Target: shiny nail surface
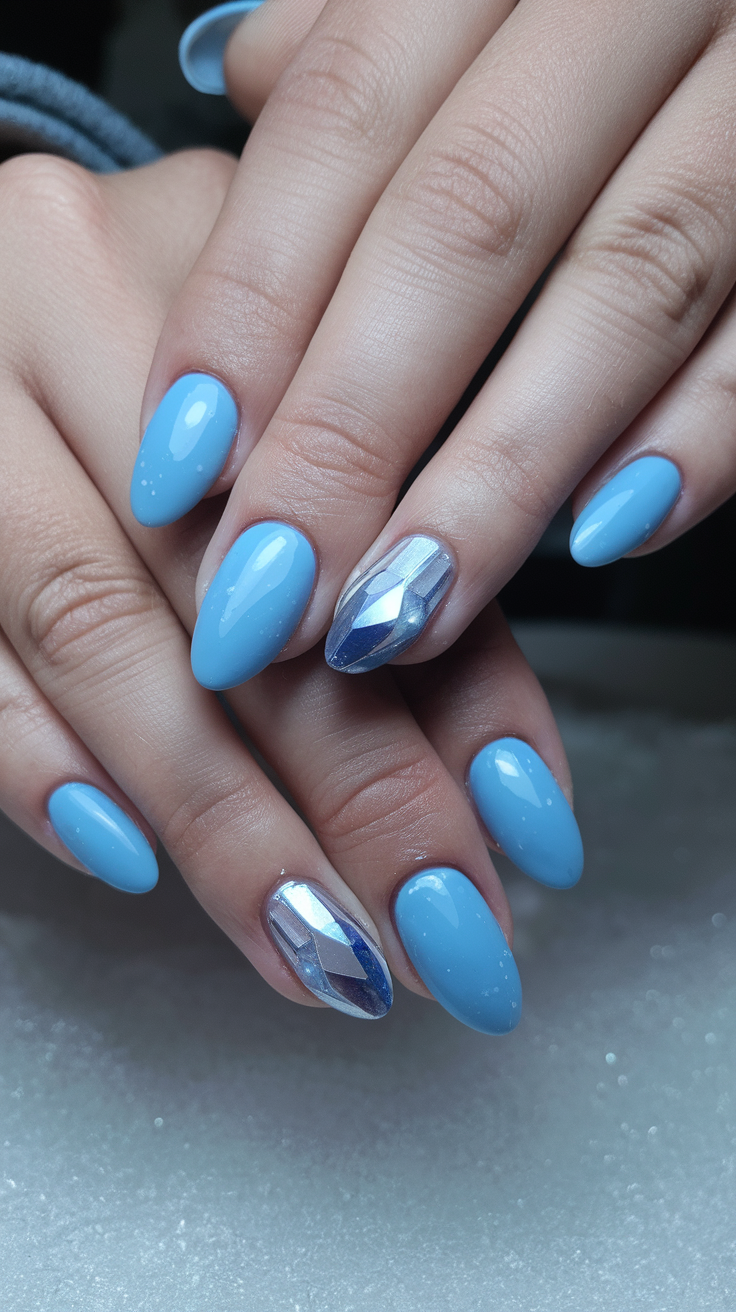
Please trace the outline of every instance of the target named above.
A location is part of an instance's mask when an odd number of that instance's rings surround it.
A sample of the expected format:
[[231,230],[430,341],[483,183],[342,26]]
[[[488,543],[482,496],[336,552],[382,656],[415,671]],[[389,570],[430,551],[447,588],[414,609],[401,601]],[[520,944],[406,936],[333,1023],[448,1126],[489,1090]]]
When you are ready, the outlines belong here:
[[134,467],[130,492],[131,508],[137,520],[146,527],[160,527],[174,522],[194,507],[214,483],[224,466],[238,430],[238,412],[232,396],[219,380],[205,374],[187,374],[176,381],[164,396],[146,428]]
[[70,782],[56,789],[49,799],[47,807],[49,818],[57,835],[70,852],[95,876],[116,888],[130,893],[143,893],[151,890],[158,881],[158,865],[152,848],[138,827],[122,809],[100,790],[86,783]]
[[207,11],[194,20],[184,31],[179,44],[178,54],[181,71],[191,86],[201,93],[213,95],[226,95],[223,67],[223,60],[226,45],[232,33],[246,14],[259,7],[263,0],[234,0],[234,2],[219,5]]
[[437,867],[412,876],[399,890],[394,907],[395,925],[406,951],[419,976],[436,999],[452,1015],[466,1025],[484,1033],[498,1035],[507,1033],[517,1025],[521,1016],[521,986],[516,964],[499,925],[479,891],[467,877],[453,868]]
[[681,492],[681,477],[676,464],[662,457],[648,456],[634,461],[619,472],[595,494],[574,523],[570,538],[570,551],[576,562],[583,566],[596,567],[611,563],[632,551],[652,536],[672,509]]
[[338,1010],[358,1019],[380,1019],[390,1009],[393,999],[392,981],[381,949],[364,928],[321,887],[310,883],[290,881],[277,888],[267,902],[265,911],[268,927],[276,947],[301,981],[314,995]]
[[572,887],[579,880],[583,867],[583,849],[579,829],[571,808],[549,769],[536,752],[527,744],[515,738],[507,737],[487,744],[474,758],[469,770],[469,787],[484,824],[506,855],[522,870],[540,883],[559,889]]
[[451,584],[454,573],[454,562],[446,549],[432,538],[417,535],[405,538],[356,579],[341,599],[326,641],[325,655],[328,664],[339,672],[363,673],[379,667],[405,651],[417,640]]
[[216,690],[233,688],[253,677],[268,665],[284,647],[299,623],[312,591],[316,566],[313,549],[305,537],[291,526],[274,522],[254,524],[238,538],[224,559],[206,594],[198,616],[192,640],[191,661],[195,678],[205,687]]

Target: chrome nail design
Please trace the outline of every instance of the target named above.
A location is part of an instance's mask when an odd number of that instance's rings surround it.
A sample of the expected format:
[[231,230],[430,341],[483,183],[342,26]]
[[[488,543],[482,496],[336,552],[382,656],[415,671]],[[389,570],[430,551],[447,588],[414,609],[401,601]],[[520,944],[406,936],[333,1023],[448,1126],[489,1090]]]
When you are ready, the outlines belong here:
[[278,887],[268,900],[266,908],[267,923],[275,945],[301,981],[314,995],[334,1008],[356,1018],[375,1019],[383,1017],[392,1006],[393,994],[391,978],[381,949],[362,926],[320,887],[302,882],[290,881]]
[[405,538],[356,579],[341,599],[326,641],[326,661],[332,668],[345,673],[362,673],[377,668],[402,653],[418,639],[431,616],[449,588],[454,576],[454,563],[446,549],[433,538],[417,535]]

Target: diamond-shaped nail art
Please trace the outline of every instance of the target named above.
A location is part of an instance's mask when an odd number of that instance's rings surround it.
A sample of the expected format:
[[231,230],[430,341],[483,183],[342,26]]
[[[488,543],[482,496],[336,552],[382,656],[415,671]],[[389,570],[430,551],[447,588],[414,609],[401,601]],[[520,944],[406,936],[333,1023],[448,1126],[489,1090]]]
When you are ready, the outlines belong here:
[[402,653],[416,641],[451,584],[454,574],[454,562],[446,549],[433,538],[417,535],[404,539],[376,562],[349,587],[341,600],[326,641],[326,660],[333,669],[349,673],[364,673],[380,666]]
[[362,926],[319,886],[290,880],[276,889],[269,899],[266,909],[267,923],[276,946],[303,984],[316,996],[336,1009],[356,1018],[377,1019],[385,1015],[392,1005],[393,995],[391,978],[381,949]]

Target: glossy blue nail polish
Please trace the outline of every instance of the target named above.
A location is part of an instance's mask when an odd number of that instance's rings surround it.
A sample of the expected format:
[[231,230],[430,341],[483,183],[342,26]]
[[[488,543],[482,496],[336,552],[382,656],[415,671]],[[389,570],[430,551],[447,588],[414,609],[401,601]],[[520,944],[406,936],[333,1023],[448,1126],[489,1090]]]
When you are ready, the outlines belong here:
[[178,53],[181,71],[191,86],[204,94],[217,95],[226,94],[223,72],[224,51],[230,36],[245,14],[259,7],[263,0],[235,0],[235,2],[218,5],[199,16],[187,27],[180,40]]
[[56,789],[49,799],[47,808],[50,821],[57,835],[70,852],[95,876],[116,888],[131,893],[147,893],[156,885],[158,878],[158,865],[152,848],[138,827],[123,810],[104,793],[92,785],[72,781]]
[[271,663],[286,644],[299,623],[312,591],[316,567],[313,549],[305,537],[288,524],[263,522],[251,526],[236,541],[224,559],[204,599],[193,634],[191,653],[192,670],[199,683],[212,690],[226,690],[247,681]]
[[414,875],[400,889],[394,906],[394,918],[398,933],[412,963],[429,990],[447,1011],[467,1026],[488,1034],[506,1034],[518,1024],[521,1014],[521,986],[516,964],[499,925],[477,888],[466,876],[453,868],[439,867]]
[[510,859],[522,870],[540,883],[556,888],[569,888],[579,881],[583,867],[583,850],[581,837],[573,812],[548,767],[531,747],[519,739],[508,737],[491,742],[478,753],[470,766],[469,785],[474,800],[486,828]]
[[165,394],[146,428],[134,467],[130,492],[131,508],[137,520],[146,527],[160,527],[174,522],[194,507],[214,483],[224,466],[238,430],[238,411],[232,396],[218,379],[205,374],[193,373],[180,377]]
[[662,457],[648,456],[634,461],[619,472],[595,494],[574,523],[570,538],[570,552],[579,565],[594,567],[612,563],[644,543],[657,530],[673,507],[681,492],[681,477],[676,464]]

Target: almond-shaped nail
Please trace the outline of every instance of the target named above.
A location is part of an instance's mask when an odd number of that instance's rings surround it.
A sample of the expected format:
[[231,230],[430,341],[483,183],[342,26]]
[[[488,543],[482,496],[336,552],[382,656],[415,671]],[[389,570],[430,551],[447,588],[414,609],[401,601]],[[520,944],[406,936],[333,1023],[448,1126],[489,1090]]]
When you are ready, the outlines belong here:
[[365,928],[321,887],[311,882],[289,881],[279,886],[270,896],[265,907],[266,923],[276,947],[302,983],[318,998],[337,1010],[359,1019],[380,1019],[392,1006],[393,994],[391,978],[381,949]]

